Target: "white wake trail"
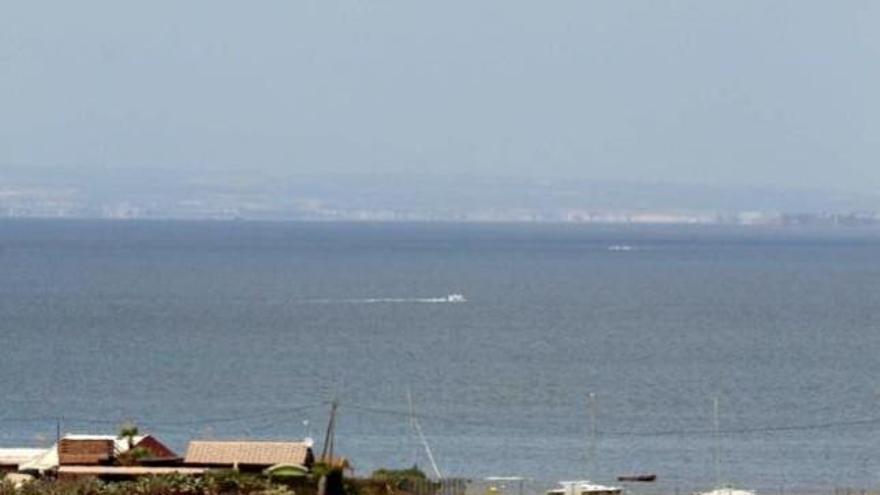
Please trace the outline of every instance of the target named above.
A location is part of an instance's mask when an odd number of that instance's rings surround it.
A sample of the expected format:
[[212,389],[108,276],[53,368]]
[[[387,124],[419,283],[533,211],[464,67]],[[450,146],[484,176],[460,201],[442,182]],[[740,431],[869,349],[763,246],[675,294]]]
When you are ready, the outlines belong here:
[[418,304],[463,303],[468,301],[460,294],[451,294],[441,297],[405,298],[348,298],[332,299],[328,298],[316,299],[293,299],[289,301],[292,304],[408,304]]

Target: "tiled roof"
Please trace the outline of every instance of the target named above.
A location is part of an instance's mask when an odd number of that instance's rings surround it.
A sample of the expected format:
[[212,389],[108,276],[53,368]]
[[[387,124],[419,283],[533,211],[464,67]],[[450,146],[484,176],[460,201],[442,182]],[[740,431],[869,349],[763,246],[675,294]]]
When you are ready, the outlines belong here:
[[[40,455],[19,465],[19,470],[24,471],[38,471],[42,472],[47,470],[56,468],[59,464],[58,446],[57,444]],[[95,435],[67,434],[61,440],[76,441],[112,441],[114,445],[115,454],[125,453],[128,449],[128,443],[126,439],[113,435]],[[147,437],[142,435],[133,437],[133,443],[136,446]]]
[[191,441],[188,447],[185,458],[185,464],[202,465],[232,465],[236,464],[249,465],[264,465],[287,464],[306,465],[310,450],[310,444],[303,442],[242,441]]

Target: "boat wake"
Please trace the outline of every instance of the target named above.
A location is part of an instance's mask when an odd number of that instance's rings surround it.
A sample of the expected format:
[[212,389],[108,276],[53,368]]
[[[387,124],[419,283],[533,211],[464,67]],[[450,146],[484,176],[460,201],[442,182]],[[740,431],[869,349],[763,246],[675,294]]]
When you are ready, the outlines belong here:
[[428,304],[435,303],[463,303],[468,301],[462,294],[450,294],[442,297],[410,298],[354,298],[332,299],[316,299],[292,300],[291,303],[310,304],[386,304],[405,303],[414,304],[423,303]]

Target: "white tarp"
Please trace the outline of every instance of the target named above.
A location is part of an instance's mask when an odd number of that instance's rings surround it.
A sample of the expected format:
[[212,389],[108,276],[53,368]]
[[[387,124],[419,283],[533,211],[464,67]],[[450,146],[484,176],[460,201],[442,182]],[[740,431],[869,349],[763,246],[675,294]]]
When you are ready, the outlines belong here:
[[[28,462],[19,465],[19,471],[31,472],[34,471],[40,473],[57,468],[59,464],[58,451],[58,443],[37,457]],[[128,451],[129,447],[127,438],[122,438],[112,435],[66,435],[61,439],[72,440],[110,440],[114,442],[115,455]],[[132,443],[136,445],[143,440],[146,436],[135,436]]]

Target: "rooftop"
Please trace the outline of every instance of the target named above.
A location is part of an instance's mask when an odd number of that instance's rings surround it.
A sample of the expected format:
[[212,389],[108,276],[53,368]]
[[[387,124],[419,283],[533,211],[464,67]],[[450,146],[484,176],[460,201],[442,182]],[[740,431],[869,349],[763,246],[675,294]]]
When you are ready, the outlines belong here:
[[206,465],[230,465],[239,464],[272,466],[278,464],[294,464],[304,466],[308,464],[311,453],[310,444],[306,442],[248,441],[191,441],[185,456],[185,464]]
[[[59,461],[58,444],[48,449],[42,449],[38,455],[29,459],[25,462],[20,463],[19,468],[22,471],[39,471],[41,472],[53,469],[59,465]],[[129,450],[128,440],[114,435],[66,434],[61,440],[88,441],[113,441],[115,454],[123,453]],[[147,435],[133,436],[133,443],[135,446],[149,436]]]
[[30,448],[0,448],[0,465],[18,465],[32,460],[48,452],[48,449]]

